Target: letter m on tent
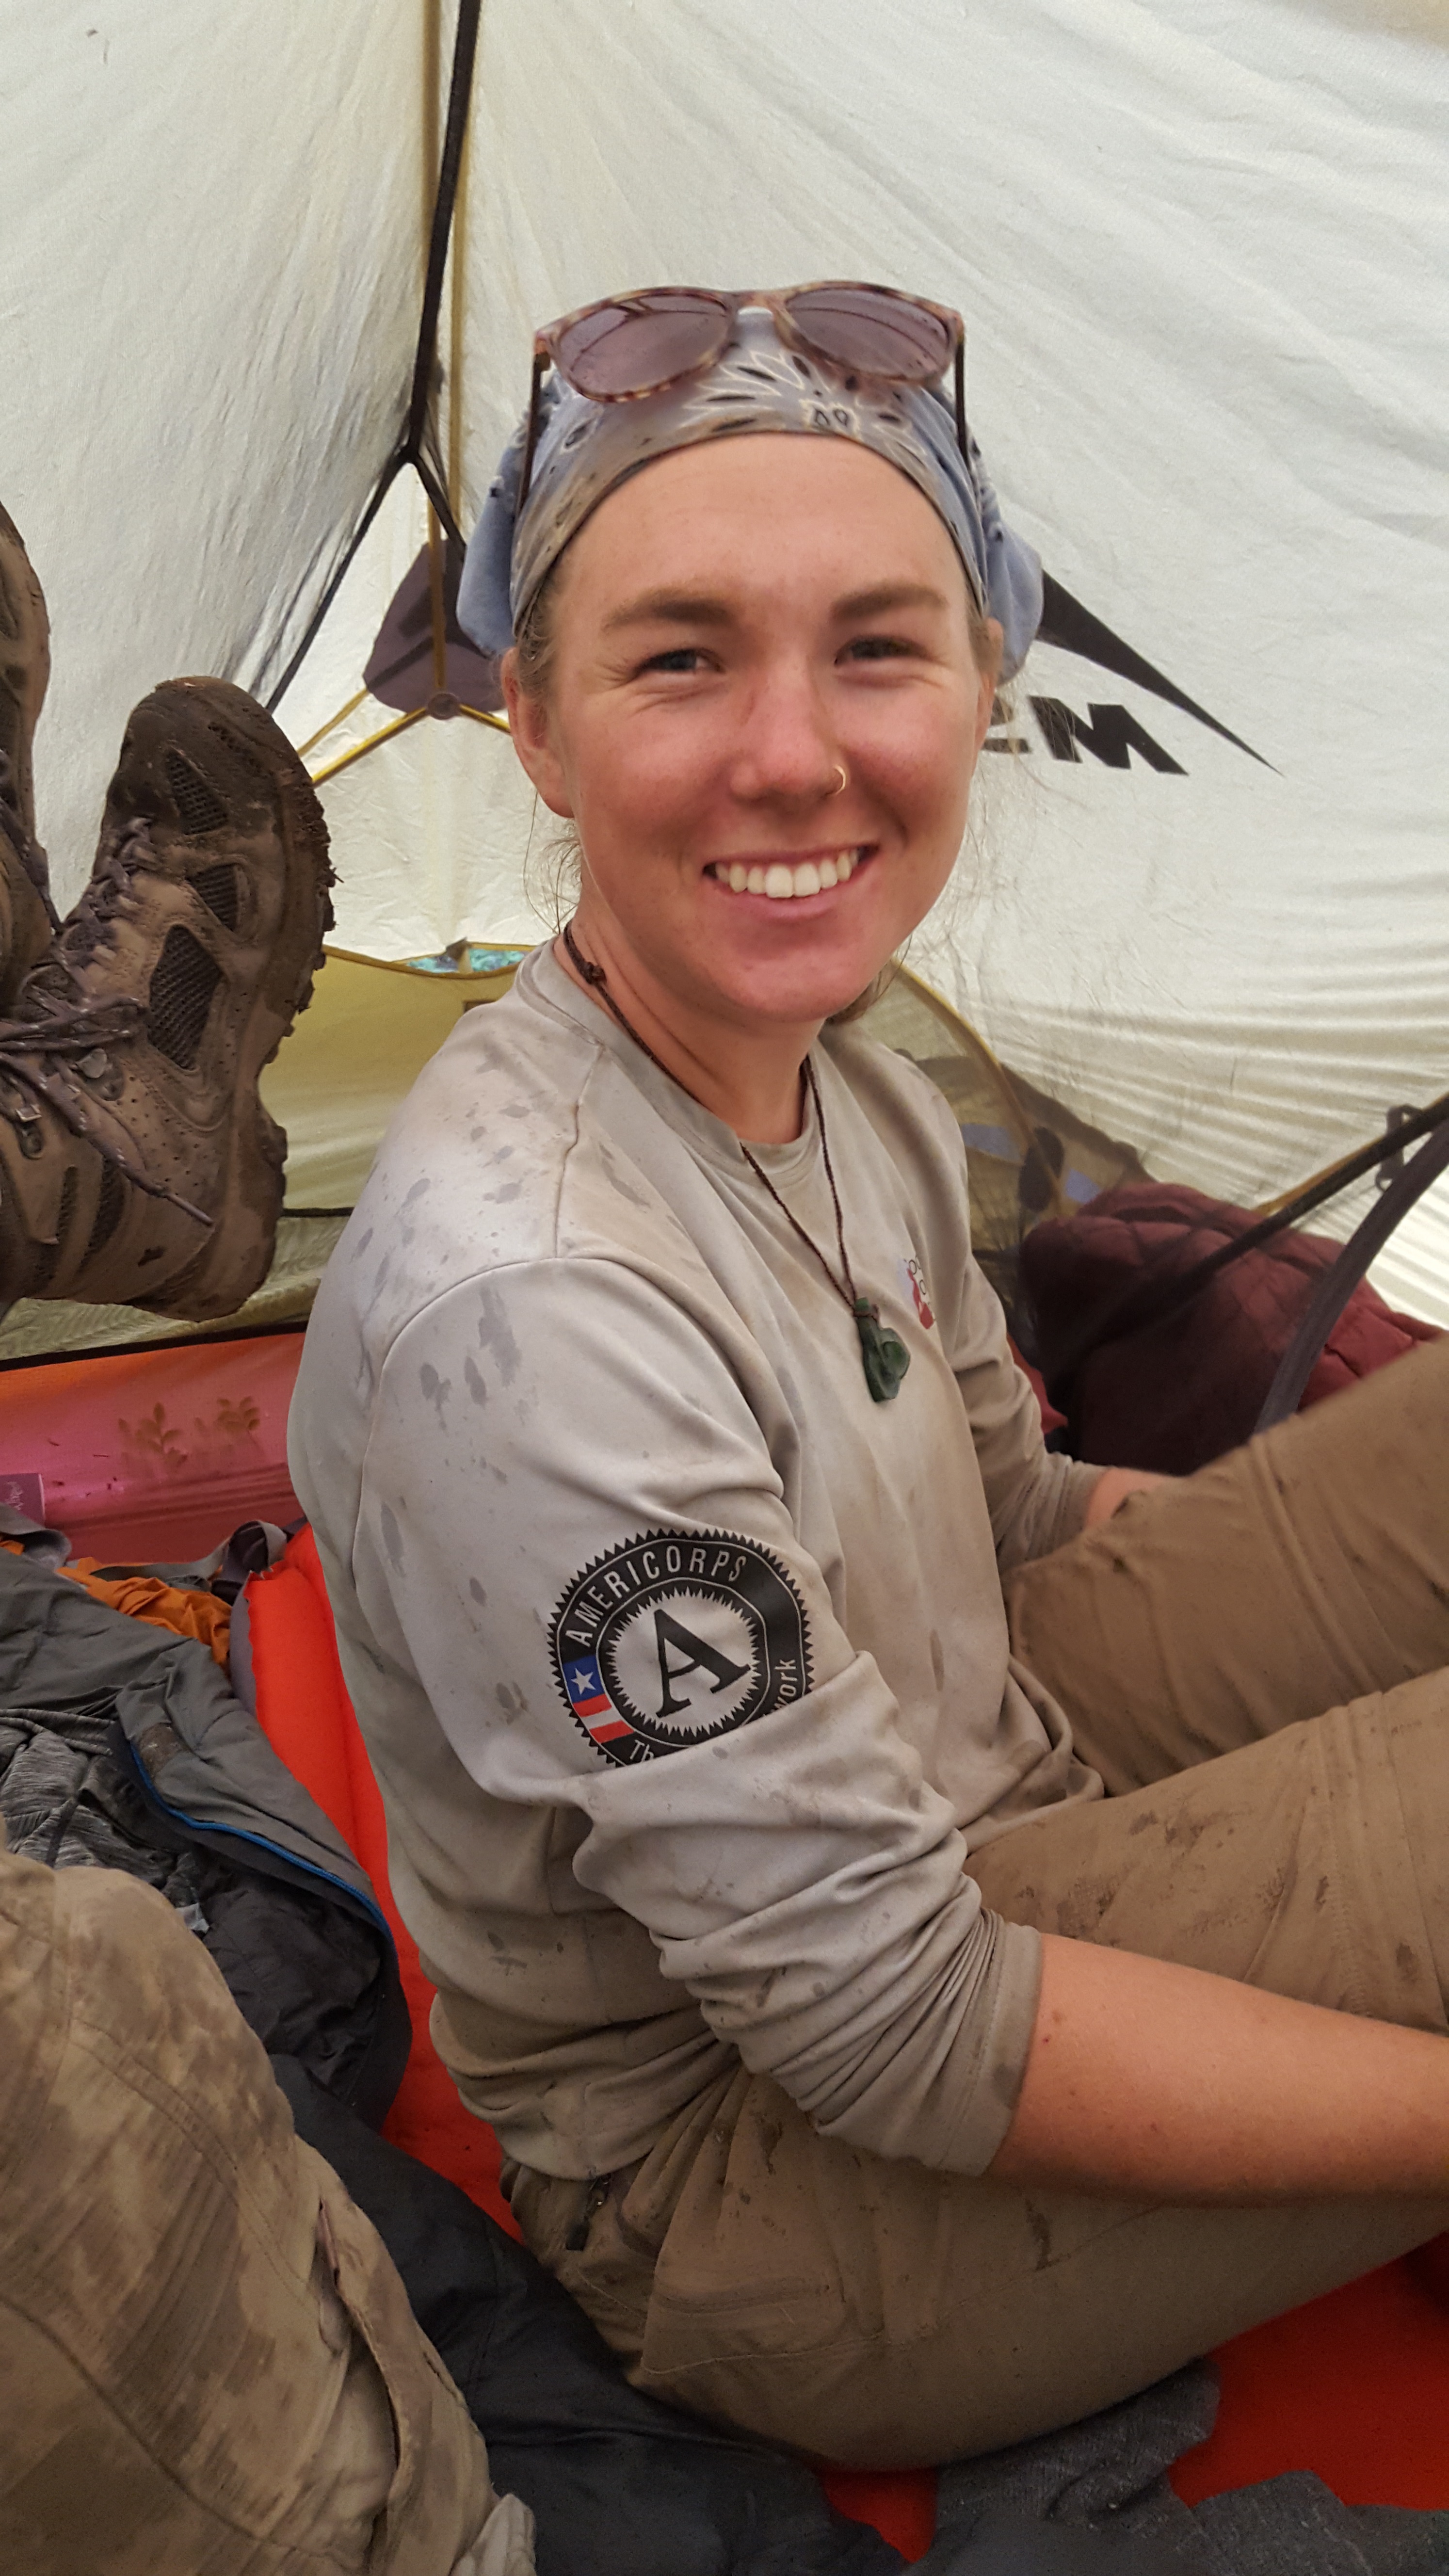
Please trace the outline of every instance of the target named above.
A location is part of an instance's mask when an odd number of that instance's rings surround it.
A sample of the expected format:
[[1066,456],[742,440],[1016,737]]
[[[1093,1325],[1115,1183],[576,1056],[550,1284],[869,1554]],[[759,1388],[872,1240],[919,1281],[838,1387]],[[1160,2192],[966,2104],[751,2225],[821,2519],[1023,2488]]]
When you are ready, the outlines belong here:
[[1030,703],[1050,751],[1055,759],[1080,763],[1082,746],[1104,765],[1123,770],[1129,769],[1132,751],[1159,773],[1185,774],[1183,768],[1146,731],[1128,709],[1119,704],[1090,704],[1088,721],[1063,702],[1050,697],[1032,696]]

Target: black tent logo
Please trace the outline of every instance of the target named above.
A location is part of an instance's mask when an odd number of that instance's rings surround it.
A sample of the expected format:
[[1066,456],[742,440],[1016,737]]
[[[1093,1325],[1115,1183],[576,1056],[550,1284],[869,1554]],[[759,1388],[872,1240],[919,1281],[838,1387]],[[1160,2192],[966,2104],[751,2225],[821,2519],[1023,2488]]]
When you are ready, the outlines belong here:
[[[1043,612],[1036,640],[1073,654],[1150,693],[1194,719],[1260,765],[1271,766],[1251,746],[1212,715],[1089,611],[1049,574],[1043,574]],[[1061,699],[1031,693],[1028,701],[1053,759],[1080,764],[1084,751],[1104,767],[1130,769],[1134,755],[1158,774],[1184,775],[1184,767],[1153,737],[1132,711],[1120,703],[1091,702],[1085,719]],[[1020,736],[999,734],[988,737],[984,748],[995,751],[1028,751],[1033,746]],[[993,723],[1005,721],[999,701],[993,712]]]

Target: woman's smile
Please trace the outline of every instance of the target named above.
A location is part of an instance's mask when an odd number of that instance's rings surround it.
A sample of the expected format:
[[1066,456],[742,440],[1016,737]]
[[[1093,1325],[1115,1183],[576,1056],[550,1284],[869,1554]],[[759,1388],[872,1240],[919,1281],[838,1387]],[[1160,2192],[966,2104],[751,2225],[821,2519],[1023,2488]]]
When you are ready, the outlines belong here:
[[704,879],[735,897],[762,898],[771,904],[788,903],[797,905],[842,891],[877,854],[875,844],[834,845],[803,852],[750,853],[709,862],[703,870]]

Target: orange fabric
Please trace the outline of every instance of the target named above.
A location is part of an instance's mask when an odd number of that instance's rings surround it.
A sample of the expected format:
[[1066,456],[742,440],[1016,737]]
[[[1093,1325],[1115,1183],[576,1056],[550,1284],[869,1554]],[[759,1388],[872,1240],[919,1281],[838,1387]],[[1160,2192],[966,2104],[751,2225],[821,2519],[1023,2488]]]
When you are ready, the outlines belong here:
[[933,2470],[874,2472],[827,2470],[819,2472],[824,2492],[836,2510],[854,2520],[871,2526],[911,2564],[925,2557],[933,2541],[936,2515],[937,2479]]
[[428,2019],[434,1992],[422,1969],[415,1945],[395,1909],[388,1880],[386,1830],[382,1804],[343,1682],[315,1541],[307,1528],[291,1540],[279,1565],[250,1581],[247,1592],[258,1719],[276,1751],[337,1828],[366,1870],[394,1935],[414,2039],[404,2078],[384,2128],[387,2137],[456,2184],[515,2237],[519,2232],[499,2186],[500,2151],[491,2131],[466,2111],[431,2042]]
[[[107,1607],[186,1638],[205,1643],[224,1672],[228,1667],[231,1608],[214,1596],[170,1585],[156,1577],[137,1572],[108,1578],[97,1572],[97,1559],[82,1558],[57,1569]],[[21,1541],[0,1540],[9,1553],[23,1553]]]
[[1298,2470],[1313,2471],[1344,2501],[1444,2509],[1449,2500],[1449,2278],[1435,2279],[1433,2256],[1445,2264],[1437,2244],[1236,2338],[1216,2354],[1223,2394],[1213,2435],[1172,2469],[1172,2485],[1188,2504],[1240,2485]]
[[82,1559],[60,1569],[108,1607],[186,1638],[193,1638],[207,1645],[218,1665],[227,1670],[231,1617],[231,1607],[212,1595],[173,1587],[158,1578],[135,1572],[108,1579],[96,1571],[97,1559]]
[[[1216,2355],[1224,2384],[1214,2435],[1175,2468],[1172,2482],[1187,2502],[1293,2469],[1312,2469],[1345,2500],[1449,2508],[1449,2239],[1237,2339]],[[459,2185],[514,2234],[518,2233],[498,2187],[499,2152],[490,2132],[464,2109],[431,2043],[426,2022],[432,1991],[391,1902],[382,1807],[343,1684],[314,1540],[305,1530],[290,1542],[282,1564],[248,1586],[259,1718],[275,1748],[345,1835],[366,1869],[393,1928],[414,2026],[413,2050],[385,2134]],[[837,2509],[876,2528],[912,2564],[926,2555],[936,2512],[934,2475],[829,2472],[822,2481]]]

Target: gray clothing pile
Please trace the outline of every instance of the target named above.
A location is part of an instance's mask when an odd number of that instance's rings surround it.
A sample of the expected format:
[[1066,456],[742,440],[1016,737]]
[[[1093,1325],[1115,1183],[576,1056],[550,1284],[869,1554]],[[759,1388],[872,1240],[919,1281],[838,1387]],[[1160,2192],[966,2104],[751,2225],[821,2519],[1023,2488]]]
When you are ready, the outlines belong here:
[[[936,2540],[920,2571],[925,2576],[1065,2576],[1079,2567],[1127,2576],[1152,2568],[1187,2576],[1444,2576],[1449,2567],[1449,2513],[1344,2504],[1316,2475],[1296,2472],[1227,2492],[1190,2507],[1178,2498],[1166,2475],[1172,2463],[1208,2437],[1216,2417],[1217,2377],[1208,2364],[1197,2363],[1133,2398],[1057,2433],[941,2472]],[[1013,2518],[1024,2514],[1040,2524],[1061,2550],[1030,2555]],[[1100,2554],[1072,2554],[1086,2535],[1095,2535]]]
[[116,1757],[114,1700],[106,1693],[64,1709],[0,1708],[0,1811],[10,1852],[54,1868],[88,1866],[121,1870],[160,1890],[194,1932],[204,1936],[210,1928],[202,1900],[198,1853],[164,1839],[135,1782]]
[[295,2056],[338,2097],[380,2123],[400,2080],[411,2037],[391,1936],[365,1874],[326,1818],[274,1753],[254,1716],[237,1700],[207,1647],[116,1612],[50,1568],[47,1533],[20,1558],[0,1550],[0,1815],[11,1852],[52,1866],[120,1869],[162,1891],[213,1956],[243,2017],[267,2047]]

